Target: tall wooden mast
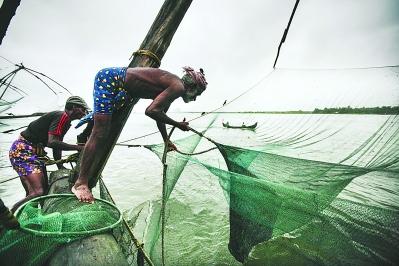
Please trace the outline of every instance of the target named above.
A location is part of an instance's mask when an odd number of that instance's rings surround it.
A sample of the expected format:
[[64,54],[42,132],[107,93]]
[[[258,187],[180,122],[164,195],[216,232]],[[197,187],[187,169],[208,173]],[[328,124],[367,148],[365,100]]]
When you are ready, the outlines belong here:
[[[165,0],[165,1],[159,12],[148,33],[141,45],[137,53],[135,53],[133,58],[128,67],[159,67],[160,62],[169,46],[174,34],[183,18],[190,5],[193,0]],[[95,166],[95,174],[92,176],[97,180],[107,162],[110,155],[127,120],[136,101],[129,104],[115,114],[113,116],[110,135],[104,149],[103,149],[95,155],[100,157],[99,164]],[[93,184],[94,179],[89,182]]]
[[0,46],[2,42],[2,41],[6,34],[7,29],[13,16],[14,16],[19,5],[21,0],[4,0],[4,1],[0,8]]

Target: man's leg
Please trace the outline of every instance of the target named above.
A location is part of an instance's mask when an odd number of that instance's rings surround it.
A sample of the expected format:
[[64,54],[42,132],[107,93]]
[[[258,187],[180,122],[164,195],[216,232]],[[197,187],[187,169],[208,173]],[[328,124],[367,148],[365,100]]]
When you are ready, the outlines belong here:
[[45,177],[42,171],[39,173],[32,173],[26,176],[21,176],[21,181],[27,189],[27,196],[23,199],[19,201],[13,206],[11,210],[13,213],[24,203],[30,200],[31,199],[44,195]]
[[80,201],[92,203],[94,200],[93,196],[88,186],[88,182],[90,178],[93,178],[94,171],[98,163],[100,158],[95,154],[102,150],[107,139],[110,131],[111,125],[112,115],[108,114],[94,114],[94,126],[91,134],[87,142],[83,151],[82,156],[79,176],[71,190],[76,196]]
[[25,196],[28,196],[29,192],[28,188],[26,184],[22,179],[21,177],[20,179],[21,183],[23,186],[26,193],[25,192]]

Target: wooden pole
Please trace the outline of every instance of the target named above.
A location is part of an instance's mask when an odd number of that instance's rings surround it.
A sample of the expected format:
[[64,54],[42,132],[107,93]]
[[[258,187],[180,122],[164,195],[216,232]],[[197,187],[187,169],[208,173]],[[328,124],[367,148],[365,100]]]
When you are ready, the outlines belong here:
[[2,41],[6,34],[7,29],[13,16],[14,16],[19,5],[21,0],[4,0],[4,1],[0,8],[0,46],[2,42]]
[[[172,38],[190,5],[193,0],[165,0],[165,1],[159,12],[148,33],[141,45],[139,49],[152,52],[161,60],[170,44]],[[139,100],[137,100],[125,106],[125,107],[113,115],[111,130],[109,140],[105,145],[105,148],[95,154],[101,158],[97,166],[96,166],[94,174],[95,180],[90,180],[90,185],[93,185],[98,179],[113,149],[134,105]],[[142,54],[135,54],[128,67],[159,67],[158,62],[148,55]]]

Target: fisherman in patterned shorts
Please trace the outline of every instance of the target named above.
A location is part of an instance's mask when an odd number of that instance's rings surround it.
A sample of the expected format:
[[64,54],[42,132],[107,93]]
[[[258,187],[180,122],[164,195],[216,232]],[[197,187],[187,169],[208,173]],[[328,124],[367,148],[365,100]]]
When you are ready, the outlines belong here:
[[[11,164],[20,177],[23,186],[26,192],[26,197],[15,204],[11,209],[14,213],[17,208],[30,199],[43,195],[47,189],[47,178],[45,165],[39,160],[39,156],[44,153],[43,147],[49,147],[53,149],[53,156],[55,160],[61,160],[62,150],[75,150],[79,151],[83,149],[83,146],[68,144],[62,141],[64,136],[69,129],[71,121],[82,118],[87,112],[88,107],[85,101],[78,96],[72,96],[67,99],[64,111],[55,111],[47,113],[42,116],[28,125],[27,129],[22,132],[17,140],[13,142],[9,152],[9,156]],[[56,164],[59,169],[63,168],[63,164]]]
[[183,67],[184,73],[183,77],[181,78],[167,71],[156,68],[139,67],[135,68],[105,68],[98,72],[95,78],[94,85],[94,112],[83,119],[79,125],[92,119],[94,123],[93,129],[87,142],[81,158],[81,164],[79,176],[71,190],[81,202],[91,202],[95,201],[88,185],[89,179],[94,178],[93,174],[96,166],[99,162],[99,156],[95,156],[97,152],[103,150],[111,129],[112,114],[119,110],[122,105],[127,101],[137,102],[140,99],[153,99],[152,103],[146,108],[145,114],[156,121],[159,130],[165,143],[167,144],[170,150],[176,150],[175,145],[168,140],[165,124],[174,126],[184,131],[188,131],[190,129],[187,122],[178,122],[170,118],[166,113],[172,102],[181,97],[185,103],[193,101],[206,89],[207,85],[203,70],[197,71],[190,67]]

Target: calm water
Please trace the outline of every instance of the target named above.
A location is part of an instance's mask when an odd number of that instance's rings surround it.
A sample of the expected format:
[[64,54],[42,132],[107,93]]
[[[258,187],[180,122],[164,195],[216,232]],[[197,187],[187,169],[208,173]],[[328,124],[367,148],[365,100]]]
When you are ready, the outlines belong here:
[[[339,162],[363,143],[387,120],[389,116],[365,115],[281,115],[251,114],[219,114],[212,127],[205,135],[220,143],[260,150],[303,159],[331,162]],[[171,196],[169,204],[169,212],[181,213],[183,217],[173,216],[168,230],[172,232],[166,240],[168,247],[167,254],[171,254],[180,260],[169,259],[169,261],[184,264],[194,263],[226,265],[237,264],[227,250],[229,231],[228,216],[229,208],[217,181],[204,167],[189,163],[183,172]],[[123,210],[131,210],[145,201],[159,199],[162,188],[162,166],[157,156],[145,148],[131,148],[116,146],[103,172],[104,180],[118,206]],[[394,209],[399,209],[399,183],[396,175],[378,172],[357,178],[338,196],[340,197],[380,207]],[[156,131],[156,124],[142,114],[133,113],[125,127],[119,141],[135,138]],[[17,138],[19,131],[9,134],[1,134],[0,149],[0,181],[17,175],[9,166],[8,150],[13,140]],[[25,195],[20,180],[16,179],[0,185],[0,196],[9,207]],[[219,153],[213,151],[198,157],[203,161],[225,169],[225,163]],[[229,121],[230,125],[250,124],[254,122],[259,122],[256,131],[222,128],[222,121]],[[26,125],[33,119],[2,120],[7,125],[0,125],[1,131]],[[161,135],[157,133],[128,143],[135,144],[152,144],[161,142]],[[198,130],[204,130],[213,118],[209,115],[190,122],[191,126]],[[79,131],[72,128],[65,138],[65,142],[74,142]],[[190,120],[199,114],[179,114],[171,113],[171,117],[178,119],[185,117]],[[200,151],[212,146],[208,141],[202,141],[196,149]],[[190,135],[176,129],[172,138],[177,139]],[[51,166],[49,170],[56,170]]]

